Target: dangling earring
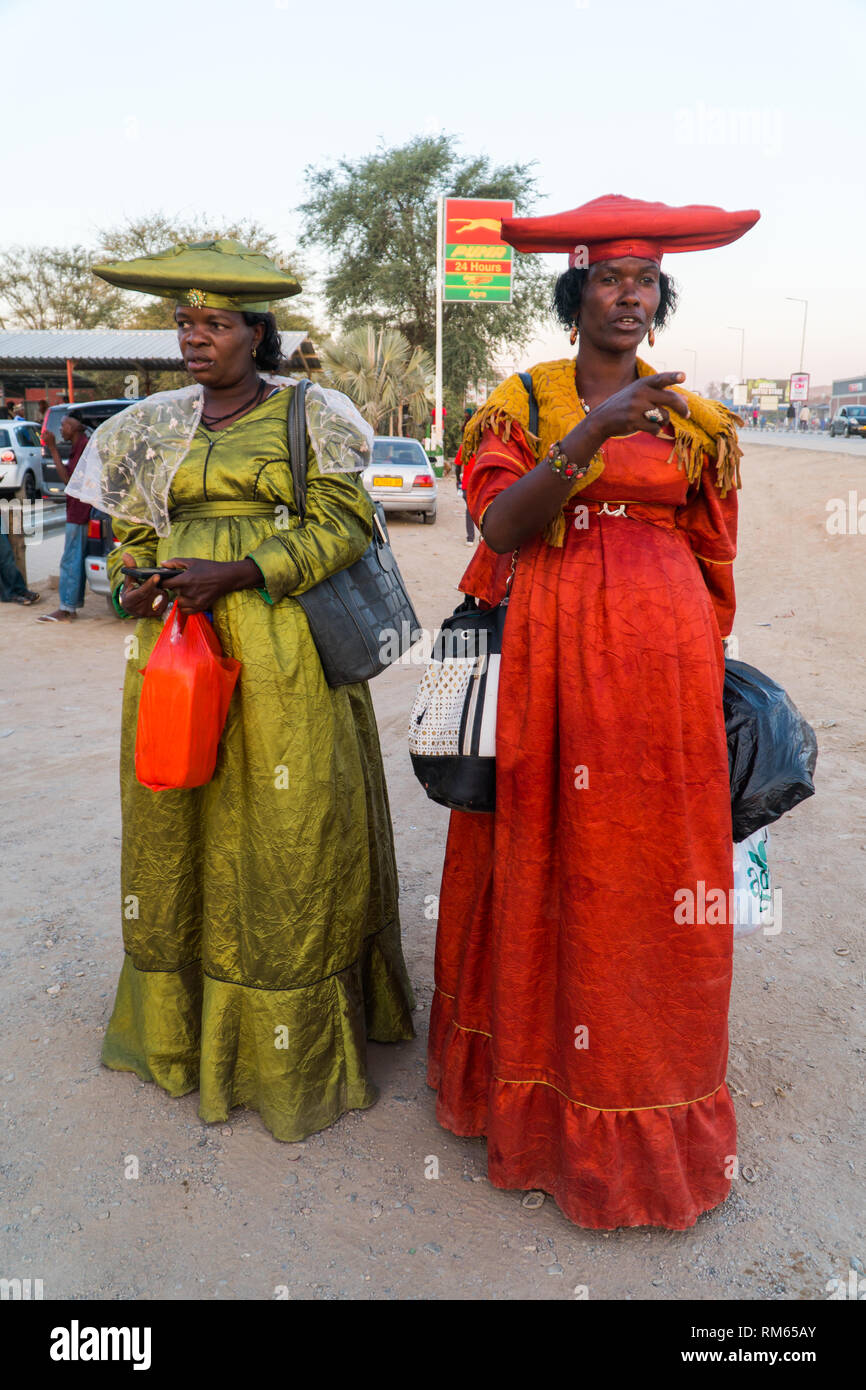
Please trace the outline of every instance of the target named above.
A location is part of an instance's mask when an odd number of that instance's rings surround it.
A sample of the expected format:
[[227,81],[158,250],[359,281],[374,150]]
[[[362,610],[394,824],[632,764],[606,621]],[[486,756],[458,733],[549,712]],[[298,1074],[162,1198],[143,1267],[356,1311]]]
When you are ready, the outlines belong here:
[[255,359],[257,350],[257,346],[253,345],[251,351],[252,358]]
[[655,341],[655,336],[654,329],[651,325],[647,337],[648,344],[651,349],[654,345]]
[[570,336],[570,341],[571,345],[575,345],[578,335],[578,323],[575,319],[574,325],[571,331]]

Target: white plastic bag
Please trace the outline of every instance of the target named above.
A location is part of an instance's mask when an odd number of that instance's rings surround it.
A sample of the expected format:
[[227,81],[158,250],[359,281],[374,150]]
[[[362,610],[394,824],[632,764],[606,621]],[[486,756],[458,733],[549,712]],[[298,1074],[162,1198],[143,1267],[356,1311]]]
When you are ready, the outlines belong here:
[[734,897],[733,930],[735,938],[747,936],[765,927],[772,927],[774,923],[774,903],[771,877],[767,857],[769,834],[767,828],[763,827],[742,841],[734,843],[733,867],[734,871]]

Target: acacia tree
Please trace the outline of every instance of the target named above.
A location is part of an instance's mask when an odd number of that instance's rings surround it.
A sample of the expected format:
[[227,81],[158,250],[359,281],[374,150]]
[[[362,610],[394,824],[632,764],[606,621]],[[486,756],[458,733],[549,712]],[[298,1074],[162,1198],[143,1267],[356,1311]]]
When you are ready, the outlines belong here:
[[[243,220],[225,223],[202,216],[191,219],[173,219],[160,212],[100,232],[98,248],[13,245],[0,252],[0,325],[8,328],[57,329],[107,327],[174,328],[174,302],[114,288],[93,274],[92,265],[107,261],[130,259],[159,251],[179,241],[197,241],[217,237],[232,237],[253,249],[263,251],[304,283],[306,271],[296,254],[290,258],[280,253],[276,238],[255,221]],[[308,298],[302,294],[274,308],[279,328],[302,328],[317,336]]]
[[81,246],[66,247],[13,245],[0,252],[0,299],[5,307],[0,322],[4,328],[55,329],[88,328],[119,325],[123,316],[122,300],[119,291],[93,276],[91,267],[95,259],[94,253]]
[[422,347],[412,347],[404,335],[397,330],[370,326],[352,329],[322,349],[322,359],[336,387],[351,398],[375,431],[387,416],[389,422],[388,433],[393,435],[395,418],[401,434],[404,407],[413,422],[419,423],[427,418],[432,390],[433,363]]
[[[324,277],[323,290],[328,309],[347,328],[364,324],[396,326],[412,345],[435,351],[435,280],[436,202],[437,196],[513,199],[517,214],[528,213],[537,190],[531,165],[492,166],[486,156],[461,157],[454,135],[417,136],[403,146],[384,149],[355,161],[343,159],[325,167],[306,168],[307,198],[300,208],[306,226],[300,244],[323,249],[331,267]],[[524,345],[551,299],[552,281],[536,256],[519,255],[514,266],[514,298],[511,304],[451,303],[443,307],[443,371],[448,412],[447,429],[449,447],[456,446],[466,384],[489,374],[495,354]]]

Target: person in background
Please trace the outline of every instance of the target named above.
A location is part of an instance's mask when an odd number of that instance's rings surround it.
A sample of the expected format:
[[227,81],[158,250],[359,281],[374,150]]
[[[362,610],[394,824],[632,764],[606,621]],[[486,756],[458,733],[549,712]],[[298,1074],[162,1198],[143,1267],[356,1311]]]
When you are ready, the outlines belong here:
[[[468,456],[464,461],[462,437],[461,443],[454,461],[454,468],[458,493],[462,493],[465,506],[466,540],[469,545],[475,545],[475,527],[466,502],[466,495],[465,491],[469,473],[474,462],[474,455]],[[464,434],[467,427],[475,412],[471,407],[466,407],[464,411],[463,430]]]
[[786,412],[786,428],[789,432],[795,428],[795,424],[796,412],[793,403],[789,403]]
[[753,427],[757,429],[759,422],[759,411],[757,407],[754,407],[752,411],[752,421]]
[[466,500],[466,490],[469,478],[476,460],[474,452],[464,460],[463,453],[463,446],[462,441],[455,460],[455,471],[457,475],[457,483],[458,491],[462,493],[465,507],[466,541],[468,545],[475,546],[475,525]]
[[[85,594],[85,560],[87,529],[91,511],[90,506],[73,497],[66,495],[66,519],[64,549],[60,565],[59,586],[60,607],[49,614],[41,615],[39,622],[67,622],[77,619],[77,609],[83,607]],[[64,415],[61,425],[61,433],[64,440],[72,445],[72,451],[65,465],[61,459],[54,434],[45,430],[44,438],[62,483],[68,484],[87,442],[88,436],[83,422],[71,414]]]
[[[461,436],[461,446],[458,451],[454,461],[454,468],[456,480],[456,484],[458,492],[462,490],[461,477],[461,471],[463,466],[462,459],[462,434]],[[467,407],[464,410],[464,420],[462,428],[464,432],[474,412],[471,408]]]
[[811,413],[808,405],[803,405],[800,415],[800,428],[802,432],[806,432],[808,429],[811,416]]
[[0,531],[0,602],[6,603],[13,602],[23,606],[28,606],[39,601],[42,595],[29,589],[16,564],[10,540],[5,531]]

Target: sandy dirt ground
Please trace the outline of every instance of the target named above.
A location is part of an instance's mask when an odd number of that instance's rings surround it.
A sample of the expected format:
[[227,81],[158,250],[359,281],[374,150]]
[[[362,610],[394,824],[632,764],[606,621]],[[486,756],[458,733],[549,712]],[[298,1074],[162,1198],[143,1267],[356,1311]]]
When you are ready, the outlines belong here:
[[[279,1288],[295,1299],[571,1300],[582,1285],[591,1299],[824,1300],[829,1282],[866,1262],[862,1093],[866,1004],[862,931],[866,877],[864,664],[866,537],[827,534],[827,501],[866,487],[866,463],[851,451],[807,450],[747,441],[737,577],[739,654],[781,681],[818,732],[818,794],[773,828],[770,857],[783,899],[783,931],[775,937],[754,936],[736,945],[729,1076],[738,1109],[740,1175],[727,1202],[684,1233],[634,1228],[605,1234],[571,1226],[549,1198],[538,1212],[522,1208],[520,1193],[495,1190],[486,1179],[485,1141],[455,1138],[438,1127],[424,1071],[432,982],[435,911],[448,817],[414,780],[406,749],[406,723],[420,666],[394,667],[373,684],[394,814],[406,956],[418,998],[414,1043],[369,1048],[380,1101],[299,1145],[278,1144],[255,1114],[236,1109],[226,1125],[206,1126],[197,1118],[197,1094],[172,1100],[155,1086],[100,1067],[100,1047],[121,962],[117,753],[125,625],[90,593],[82,619],[73,628],[35,623],[36,609],[0,607],[0,784],[4,808],[2,922],[3,1061],[0,1067],[2,1276],[43,1278],[45,1299],[272,1299]],[[395,549],[424,624],[434,627],[454,606],[456,583],[470,554],[452,481],[444,480],[437,525],[396,517],[391,526]],[[129,1156],[138,1157],[139,1177],[128,1178]],[[424,1178],[435,1154],[440,1177]]]

